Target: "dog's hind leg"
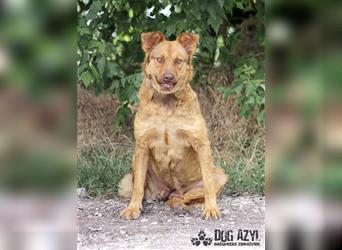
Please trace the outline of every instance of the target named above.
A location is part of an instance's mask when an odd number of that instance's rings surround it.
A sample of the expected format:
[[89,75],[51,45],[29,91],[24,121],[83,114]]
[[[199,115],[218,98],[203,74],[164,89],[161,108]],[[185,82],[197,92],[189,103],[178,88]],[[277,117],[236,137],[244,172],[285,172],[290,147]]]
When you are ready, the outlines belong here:
[[[200,181],[187,188],[181,192],[174,191],[174,192],[170,194],[167,204],[172,208],[178,208],[187,210],[191,208],[198,207],[202,207],[204,204],[204,190],[203,183],[204,182]],[[222,168],[214,168],[212,169],[215,182],[215,186],[216,196],[219,196],[223,189],[226,182],[228,178],[224,172]]]
[[[201,181],[194,186],[190,188],[187,192],[184,193],[183,198],[184,204],[185,204],[192,207],[197,206],[204,203],[204,193],[203,182]],[[228,178],[226,174],[224,172],[222,168],[221,168],[215,167],[217,168],[212,168],[214,180],[214,185],[216,196],[218,197],[221,193]]]
[[189,206],[184,203],[184,197],[181,195],[176,194],[178,195],[171,194],[168,200],[167,201],[167,205],[172,208],[174,209],[187,210],[190,208]]

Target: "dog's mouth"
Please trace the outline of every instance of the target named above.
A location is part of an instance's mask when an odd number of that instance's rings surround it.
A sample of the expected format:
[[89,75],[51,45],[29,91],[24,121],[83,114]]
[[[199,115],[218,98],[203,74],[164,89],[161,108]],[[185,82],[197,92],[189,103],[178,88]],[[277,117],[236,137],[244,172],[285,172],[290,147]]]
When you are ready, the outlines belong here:
[[167,91],[171,90],[176,86],[177,82],[167,81],[160,82],[158,81],[159,84],[162,90],[167,90]]

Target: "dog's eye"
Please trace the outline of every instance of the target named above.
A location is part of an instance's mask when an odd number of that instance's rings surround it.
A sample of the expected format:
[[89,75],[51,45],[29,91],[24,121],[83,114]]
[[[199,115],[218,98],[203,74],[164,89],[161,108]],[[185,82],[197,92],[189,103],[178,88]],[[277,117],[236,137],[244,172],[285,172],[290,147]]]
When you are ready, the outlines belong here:
[[162,57],[157,57],[156,59],[158,63],[163,63],[163,61],[164,61]]
[[180,59],[177,59],[176,61],[176,65],[177,63],[178,65],[182,63],[184,61]]

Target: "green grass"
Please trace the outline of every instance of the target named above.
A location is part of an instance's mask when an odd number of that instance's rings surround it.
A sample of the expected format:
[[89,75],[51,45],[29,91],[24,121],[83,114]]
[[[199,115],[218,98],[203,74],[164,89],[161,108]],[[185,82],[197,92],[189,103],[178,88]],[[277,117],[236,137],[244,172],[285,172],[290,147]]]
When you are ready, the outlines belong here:
[[111,151],[98,148],[94,149],[80,152],[78,155],[77,172],[78,186],[83,187],[87,190],[87,194],[91,196],[96,196],[112,194],[117,194],[117,186],[122,177],[127,173],[130,172],[131,166],[131,160],[132,152],[129,150],[117,150]]
[[[100,148],[81,152],[78,155],[78,164],[77,168],[78,172],[78,186],[86,188],[88,195],[92,196],[111,195],[115,195],[117,192],[117,186],[124,174],[130,172],[131,168],[132,149],[122,150],[105,150]],[[264,170],[264,156],[263,152],[252,152],[248,150],[246,155],[234,155],[231,161],[224,160],[224,157],[217,155],[215,157],[217,165],[223,167],[225,171],[229,176],[229,180],[225,186],[224,193],[241,195],[246,193],[251,194],[264,194],[264,181],[265,177]]]
[[215,152],[214,157],[216,166],[221,166],[229,176],[228,182],[226,183],[224,191],[227,194],[236,194],[241,195],[246,193],[251,194],[260,194],[264,195],[265,173],[265,149],[264,145],[265,141],[264,134],[259,132],[253,135],[248,135],[244,134],[235,136],[235,143],[230,143],[225,153],[221,153]]
[[264,194],[264,187],[265,177],[264,166],[264,162],[262,159],[257,165],[250,165],[248,168],[245,163],[245,160],[238,157],[235,164],[231,165],[225,161],[220,161],[220,165],[228,175],[229,177],[228,181],[225,186],[224,193],[227,194],[235,194],[240,195],[248,193],[249,194]]

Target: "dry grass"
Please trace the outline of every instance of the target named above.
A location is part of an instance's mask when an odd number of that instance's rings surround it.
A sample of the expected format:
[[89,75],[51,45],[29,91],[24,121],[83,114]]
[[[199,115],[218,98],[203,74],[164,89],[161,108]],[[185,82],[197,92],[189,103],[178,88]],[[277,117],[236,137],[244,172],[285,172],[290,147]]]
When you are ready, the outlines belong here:
[[112,125],[119,107],[119,102],[117,98],[106,93],[96,96],[90,91],[85,90],[78,85],[77,102],[77,108],[78,112],[77,119],[77,147],[79,152],[85,150],[98,147],[116,149],[119,147],[133,147],[133,132],[132,127],[116,128]]

